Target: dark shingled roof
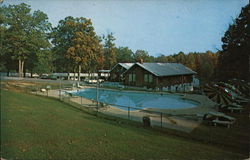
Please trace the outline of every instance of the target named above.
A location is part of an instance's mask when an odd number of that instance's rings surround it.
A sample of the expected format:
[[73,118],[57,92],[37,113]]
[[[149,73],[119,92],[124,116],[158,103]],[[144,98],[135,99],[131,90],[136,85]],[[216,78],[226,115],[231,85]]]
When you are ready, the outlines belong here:
[[110,71],[111,71],[117,67],[119,65],[126,69],[127,70],[133,65],[135,64],[133,63],[119,63],[115,65]]
[[118,63],[118,64],[127,69],[128,69],[135,63]]
[[[196,72],[195,72],[183,65],[178,63],[141,63],[136,63],[132,66],[137,65],[141,67],[150,72],[156,76],[168,76],[181,75],[196,74]],[[132,68],[131,66],[130,68]]]

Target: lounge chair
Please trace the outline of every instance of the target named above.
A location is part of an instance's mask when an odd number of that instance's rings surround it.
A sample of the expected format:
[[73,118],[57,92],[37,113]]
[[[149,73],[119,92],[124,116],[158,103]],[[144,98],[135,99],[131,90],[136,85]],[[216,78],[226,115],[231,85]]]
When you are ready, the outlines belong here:
[[233,103],[228,106],[231,106],[240,108],[244,108],[240,105],[235,103]]
[[234,111],[239,111],[241,113],[243,109],[243,107],[228,107],[227,109],[231,111],[232,114]]
[[229,129],[231,125],[235,122],[235,118],[224,114],[225,113],[217,112],[209,112],[205,114],[203,118],[203,120],[209,121],[215,126],[217,126],[217,124],[226,125]]
[[218,118],[214,120],[211,122],[215,125],[213,126],[217,126],[217,124],[219,124],[226,125],[228,129],[229,127],[230,129],[230,126],[235,122],[233,121],[225,121],[219,120]]

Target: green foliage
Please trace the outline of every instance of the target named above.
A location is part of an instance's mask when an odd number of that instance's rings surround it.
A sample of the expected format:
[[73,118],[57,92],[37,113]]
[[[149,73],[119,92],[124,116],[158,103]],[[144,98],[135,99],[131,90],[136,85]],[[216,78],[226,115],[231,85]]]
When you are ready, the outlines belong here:
[[134,60],[137,62],[142,62],[140,61],[147,62],[152,62],[153,61],[153,57],[149,56],[148,52],[144,50],[137,50],[134,54]]
[[218,54],[215,54],[209,51],[208,51],[201,56],[200,56],[198,61],[199,61],[197,66],[194,67],[197,69],[194,69],[198,72],[198,76],[202,83],[203,84],[209,83],[210,81],[214,81],[215,75],[215,71],[217,67],[217,64]]
[[57,26],[58,27],[53,28],[53,29],[50,35],[51,41],[54,46],[52,49],[53,55],[54,55],[54,59],[53,63],[57,72],[70,72],[74,71],[74,68],[72,66],[73,62],[74,61],[66,58],[66,53],[71,44],[71,41],[74,35],[74,32],[75,28],[69,26],[69,23],[74,21],[74,18],[70,16],[69,16],[64,19],[65,20],[60,20]]
[[[238,78],[247,79],[249,74],[248,67],[249,69],[249,29],[247,21],[249,18],[249,4],[244,8],[239,16],[229,28],[222,39],[223,43],[223,51],[215,53],[208,51],[205,53],[185,53],[181,52],[169,56],[161,55],[157,57],[150,56],[148,52],[144,50],[137,50],[135,53],[127,47],[116,47],[114,42],[115,40],[113,33],[103,36],[104,43],[101,45],[101,38],[96,35],[94,28],[90,19],[82,18],[76,18],[69,16],[64,19],[59,21],[58,26],[51,31],[51,25],[46,14],[40,11],[35,11],[31,14],[31,9],[29,5],[23,3],[18,5],[0,6],[0,34],[0,70],[3,71],[15,70],[19,68],[20,73],[24,67],[30,72],[35,72],[40,73],[56,71],[57,72],[80,72],[82,68],[86,72],[94,72],[100,69],[110,69],[118,62],[139,62],[143,59],[143,62],[160,62],[181,63],[185,65],[198,73],[198,77],[205,83],[215,79],[215,70],[219,78]],[[220,54],[219,67],[217,71],[218,55]],[[54,44],[52,49],[48,39]]]
[[235,78],[247,80],[249,81],[249,64],[250,56],[249,58],[250,44],[250,30],[249,26],[250,14],[250,9],[249,4],[243,8],[242,9],[240,15],[234,20],[233,24],[230,24],[228,29],[225,33],[223,38],[222,36],[222,43],[223,41],[222,49],[221,53],[219,57],[219,66],[218,75],[217,75],[221,80],[225,80]]
[[[27,62],[27,68],[32,69],[35,65],[37,52],[49,48],[50,44],[47,38],[47,33],[51,30],[51,25],[48,21],[48,18],[46,14],[40,11],[34,11],[32,15],[30,6],[24,3],[17,5],[1,6],[1,11],[3,14],[1,17],[1,31],[3,34],[4,40],[0,43],[4,46],[3,49],[3,55],[4,59],[8,59],[9,61],[14,60],[19,60],[19,73],[22,74],[24,67],[24,62]],[[12,68],[7,66],[6,68]],[[12,61],[15,62],[17,61]]]
[[107,69],[111,69],[111,67],[112,67],[116,64],[117,60],[116,54],[115,43],[114,45],[115,37],[114,38],[113,33],[108,34],[105,38],[105,36],[103,36],[104,42],[104,52],[105,64],[105,68]]
[[133,51],[127,47],[119,47],[117,48],[116,49],[116,58],[118,63],[129,63],[134,62],[133,53]]
[[32,73],[36,73],[40,75],[42,75],[44,73],[50,73],[54,70],[53,61],[53,55],[51,51],[52,50],[43,50],[37,53],[37,57],[38,61],[37,61],[35,66],[32,71]]
[[94,31],[91,20],[81,17],[80,18],[66,17],[65,19],[60,21],[57,27],[53,29],[53,31],[51,34],[52,42],[54,45],[53,51],[56,56],[55,59],[55,64],[57,68],[63,67],[63,70],[66,70],[68,72],[73,71],[70,68],[78,69],[78,72],[82,67],[86,71],[92,72],[95,71],[99,63],[101,63],[102,55],[101,56],[102,51],[102,47],[99,38]]

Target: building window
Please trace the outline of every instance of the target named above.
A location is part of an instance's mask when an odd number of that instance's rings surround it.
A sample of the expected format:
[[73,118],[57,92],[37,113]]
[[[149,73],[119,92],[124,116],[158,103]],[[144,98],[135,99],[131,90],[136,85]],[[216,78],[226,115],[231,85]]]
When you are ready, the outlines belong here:
[[129,82],[135,82],[136,78],[136,74],[134,73],[130,73],[129,76]]
[[144,74],[144,82],[148,82],[148,74]]
[[153,82],[153,78],[152,74],[149,74],[149,83],[152,83]]
[[153,78],[152,74],[144,74],[144,82],[148,83],[152,83],[153,82]]

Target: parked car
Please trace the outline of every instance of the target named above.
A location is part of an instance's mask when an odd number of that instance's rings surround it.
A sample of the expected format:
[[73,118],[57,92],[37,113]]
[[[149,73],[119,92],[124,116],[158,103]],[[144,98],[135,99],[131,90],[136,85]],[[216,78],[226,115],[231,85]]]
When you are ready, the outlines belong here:
[[42,74],[40,78],[43,79],[48,79],[48,75],[44,74],[43,75]]
[[39,75],[36,73],[35,72],[32,76],[32,78],[39,78]]

